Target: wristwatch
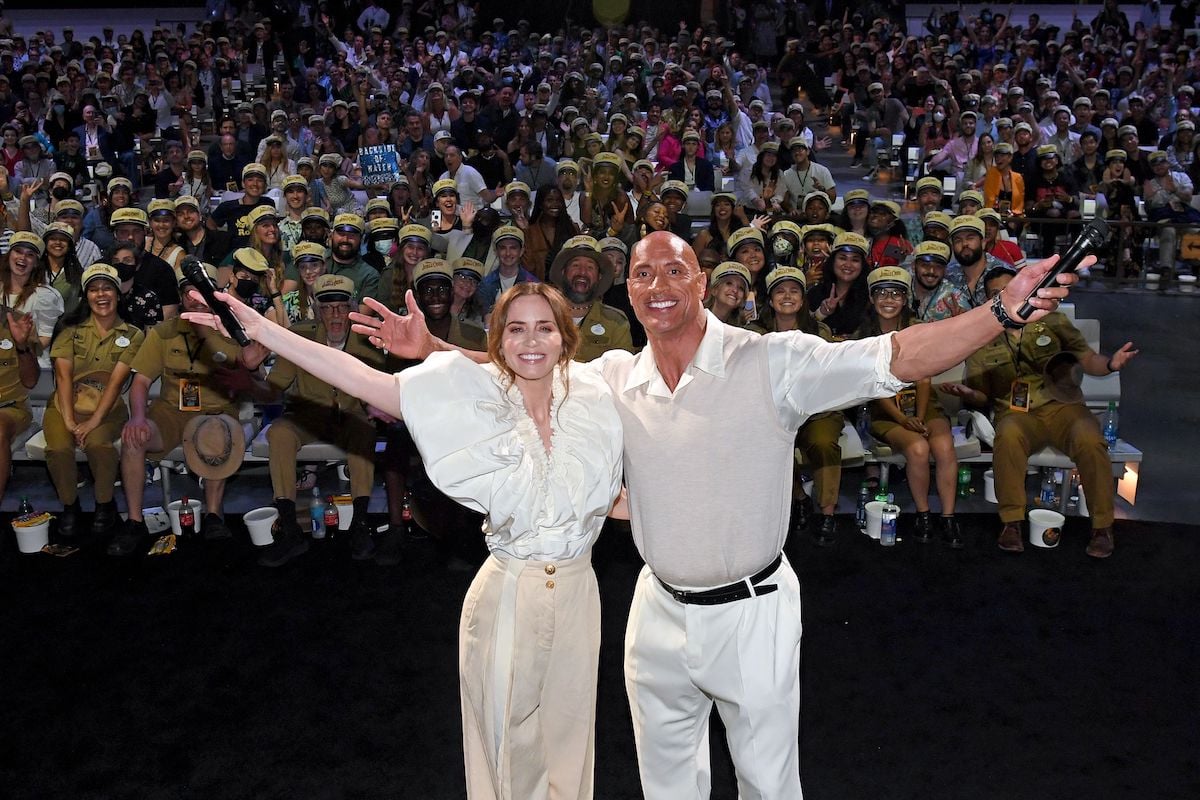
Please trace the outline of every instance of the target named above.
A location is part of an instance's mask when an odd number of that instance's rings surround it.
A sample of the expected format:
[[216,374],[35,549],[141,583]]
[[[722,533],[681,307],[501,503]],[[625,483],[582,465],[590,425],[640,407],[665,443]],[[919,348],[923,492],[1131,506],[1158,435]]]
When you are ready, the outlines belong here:
[[1002,300],[1002,294],[998,293],[994,298],[990,304],[990,308],[997,321],[1006,329],[1019,329],[1024,327],[1026,323],[1018,321],[1011,317],[1005,309]]

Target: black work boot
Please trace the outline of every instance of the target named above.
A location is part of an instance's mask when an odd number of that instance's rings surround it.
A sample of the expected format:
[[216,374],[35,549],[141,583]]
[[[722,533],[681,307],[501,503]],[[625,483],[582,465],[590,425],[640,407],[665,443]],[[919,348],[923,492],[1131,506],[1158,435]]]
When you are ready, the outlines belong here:
[[955,549],[963,549],[965,546],[965,541],[960,523],[959,523],[954,515],[942,517],[943,531],[943,542],[949,547]]
[[934,535],[933,524],[930,512],[926,511],[924,512],[917,512],[914,524],[913,535],[917,542],[926,543],[932,541]]
[[793,500],[792,505],[792,532],[798,534],[807,530],[811,522],[813,511],[813,504],[811,498],[807,497]]
[[264,547],[257,564],[268,567],[278,567],[309,550],[309,538],[296,521],[293,507],[293,513],[284,515],[282,512],[272,527],[273,543]]
[[837,531],[836,518],[832,515],[826,515],[822,514],[818,519],[813,534],[814,540],[817,545],[823,547],[827,547],[835,544]]
[[146,524],[143,520],[129,520],[119,530],[107,547],[107,555],[121,557],[130,555],[140,548],[144,547],[149,534]]
[[115,499],[104,503],[98,503],[94,512],[91,531],[94,536],[100,536],[106,534],[119,524],[120,520]]
[[58,533],[61,539],[65,541],[71,541],[75,539],[79,532],[79,516],[81,512],[81,507],[77,498],[73,503],[64,506],[62,511],[58,517]]

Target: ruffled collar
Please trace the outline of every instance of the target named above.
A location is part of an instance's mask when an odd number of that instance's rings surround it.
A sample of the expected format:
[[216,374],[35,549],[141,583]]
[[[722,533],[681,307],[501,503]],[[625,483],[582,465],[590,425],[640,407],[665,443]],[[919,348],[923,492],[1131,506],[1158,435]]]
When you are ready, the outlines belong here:
[[515,432],[533,461],[537,480],[544,483],[548,479],[553,464],[565,455],[566,446],[561,435],[560,418],[563,412],[563,405],[567,398],[567,386],[563,378],[563,368],[556,366],[553,374],[550,419],[550,447],[548,451],[535,424],[525,405],[525,399],[515,381],[506,388],[506,396]]

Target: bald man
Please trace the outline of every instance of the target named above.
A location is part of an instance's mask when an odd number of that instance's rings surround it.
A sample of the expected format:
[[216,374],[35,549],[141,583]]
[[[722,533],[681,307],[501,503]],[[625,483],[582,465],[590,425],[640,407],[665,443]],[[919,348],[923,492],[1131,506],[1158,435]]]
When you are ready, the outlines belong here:
[[[707,281],[690,246],[672,233],[656,232],[639,241],[632,251],[627,283],[632,306],[650,341],[638,355],[613,350],[592,362],[611,386],[624,429],[624,467],[634,539],[646,563],[638,579],[625,638],[625,669],[643,789],[647,800],[709,797],[708,721],[714,701],[725,725],[741,798],[800,799],[799,752],[801,606],[798,579],[781,550],[788,532],[795,432],[811,415],[895,394],[901,387],[957,364],[1017,321],[1016,311],[1054,261],[1028,266],[994,303],[947,320],[911,327],[892,335],[834,344],[798,331],[760,335],[722,323],[702,307]],[[355,317],[375,344],[411,358],[449,347],[430,336],[419,316]],[[1042,290],[1030,322],[1056,307],[1066,288]],[[757,409],[755,416],[719,413],[728,408]]]

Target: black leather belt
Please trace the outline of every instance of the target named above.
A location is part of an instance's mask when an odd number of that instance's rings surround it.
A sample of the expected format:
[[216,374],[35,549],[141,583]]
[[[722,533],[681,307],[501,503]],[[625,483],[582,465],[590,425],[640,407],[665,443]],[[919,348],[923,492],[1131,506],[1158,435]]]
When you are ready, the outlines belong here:
[[658,581],[669,594],[677,601],[684,604],[711,605],[723,604],[773,592],[779,588],[776,584],[758,585],[764,580],[774,573],[782,563],[782,553],[765,568],[748,579],[717,588],[700,591],[686,591],[677,589],[669,585],[656,576]]

